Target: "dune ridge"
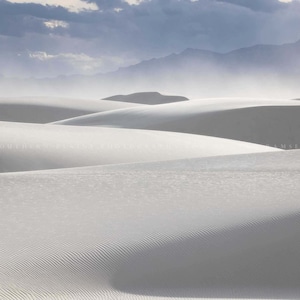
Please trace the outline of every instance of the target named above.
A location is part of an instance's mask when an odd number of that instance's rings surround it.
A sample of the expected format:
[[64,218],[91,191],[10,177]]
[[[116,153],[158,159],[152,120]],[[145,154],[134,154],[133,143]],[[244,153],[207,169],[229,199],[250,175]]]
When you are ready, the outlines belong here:
[[[123,163],[119,164],[95,166],[60,169],[51,171],[53,173],[64,173],[69,174],[73,173],[78,174],[102,172],[103,171],[128,171],[173,172],[179,172],[183,171],[194,172],[263,172],[284,172],[288,171],[291,172],[300,170],[300,150],[291,150],[287,151],[282,151],[259,153],[236,154],[230,155],[222,155],[210,157],[203,157],[153,162]],[[48,174],[50,170],[44,170]],[[38,171],[42,174],[43,171]]]
[[212,136],[243,141],[286,149],[296,149],[300,148],[300,121],[299,117],[300,109],[300,105],[296,102],[291,100],[249,99],[215,99],[201,100],[189,100],[191,101],[152,106],[123,109],[117,110],[110,112],[98,113],[56,122],[56,124],[74,125],[81,126],[99,126],[156,130],[188,133]]
[[0,121],[22,122],[35,123],[47,123],[56,121],[67,118],[75,117],[88,114],[123,108],[141,105],[139,104],[134,104],[116,101],[96,100],[78,99],[72,98],[38,97],[2,97],[0,100]]
[[0,159],[1,172],[20,171],[94,165],[111,164],[126,162],[152,161],[176,159],[180,158],[214,156],[222,154],[230,154],[277,151],[278,149],[259,145],[210,137],[178,133],[112,128],[92,128],[56,125],[46,125],[5,122],[1,122],[0,145],[1,154]]

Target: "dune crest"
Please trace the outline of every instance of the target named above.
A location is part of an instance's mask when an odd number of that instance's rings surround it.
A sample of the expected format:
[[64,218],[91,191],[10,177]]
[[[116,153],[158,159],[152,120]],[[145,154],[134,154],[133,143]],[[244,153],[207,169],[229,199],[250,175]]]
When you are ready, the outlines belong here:
[[0,98],[0,121],[37,123],[47,123],[57,121],[62,119],[80,116],[98,112],[102,112],[111,110],[138,106],[139,104],[133,104],[128,102],[124,102],[100,100],[92,100],[71,98],[45,97],[10,97],[5,98]]
[[153,106],[131,108],[93,114],[81,117],[55,122],[59,124],[85,126],[98,126],[143,129],[178,132],[205,135],[237,140],[271,146],[286,149],[296,149],[300,148],[300,120],[299,116],[300,112],[300,104],[295,101],[289,100],[249,99],[240,99],[213,99],[197,100]]
[[232,154],[277,151],[278,149],[259,145],[216,138],[178,133],[112,128],[94,128],[53,125],[37,125],[21,123],[9,123],[1,122],[0,141],[0,147],[1,153],[0,160],[1,172],[20,171],[95,165],[123,163],[145,161],[157,161],[193,157],[200,157]]

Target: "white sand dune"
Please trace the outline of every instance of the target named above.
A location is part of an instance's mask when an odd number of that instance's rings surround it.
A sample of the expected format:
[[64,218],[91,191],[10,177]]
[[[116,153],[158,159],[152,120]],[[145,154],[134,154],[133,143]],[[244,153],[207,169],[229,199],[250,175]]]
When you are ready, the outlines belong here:
[[177,102],[186,101],[189,99],[181,96],[177,96],[163,95],[157,92],[140,92],[142,93],[137,93],[126,95],[117,95],[106,98],[104,100],[116,101],[125,102],[136,103],[153,105],[169,103]]
[[147,106],[117,110],[110,112],[98,113],[86,116],[55,122],[59,124],[87,126],[100,126],[143,129],[159,130],[188,133],[206,135],[250,142],[260,144],[287,149],[291,149],[300,148],[300,102],[289,100],[247,99],[208,99],[204,100],[197,100],[152,106]]
[[109,128],[94,128],[54,125],[1,122],[0,127],[0,172],[21,171],[83,166],[134,162],[157,161],[185,158],[214,156],[219,155],[277,151],[279,149],[253,144],[210,137],[177,133],[140,130]]
[[299,250],[300,246],[300,191],[299,187],[300,173],[299,171],[229,172],[169,172],[143,171],[139,172],[109,171],[83,173],[77,172],[56,174],[44,172],[0,174],[0,234],[1,238],[0,267],[0,298],[6,300],[23,300],[150,299],[235,299],[298,299],[300,292],[299,280],[300,274]]
[[[84,113],[88,110],[112,110],[50,124],[34,124],[10,122],[0,122],[0,278],[0,300],[92,300],[107,299],[118,300],[139,299],[143,300],[190,299],[299,299],[300,258],[300,150],[283,150],[238,140],[243,139],[262,143],[286,143],[294,149],[299,140],[299,106],[295,100],[216,99],[188,101],[161,105],[144,105],[125,109],[112,101],[97,102],[81,100],[52,103],[53,112],[46,104],[48,100],[41,104],[43,110],[38,117],[38,100],[32,98],[32,111],[24,109],[20,103],[10,107],[13,113],[10,121],[42,122],[65,115],[64,108]],[[226,139],[206,135],[231,136]]]
[[19,122],[40,123],[48,123],[67,118],[98,112],[108,111],[111,110],[139,106],[139,104],[135,104],[115,101],[97,100],[76,99],[70,98],[40,97],[19,97],[17,98],[0,98],[0,120],[3,121]]
[[[247,172],[263,172],[280,171],[284,172],[289,171],[300,171],[300,150],[290,150],[288,151],[281,151],[261,153],[253,153],[215,156],[211,157],[204,157],[185,159],[163,161],[151,162],[129,163],[96,166],[92,167],[84,167],[53,170],[52,173],[73,173],[75,172],[80,174],[87,173],[91,173],[107,171],[139,171],[172,172],[180,172],[184,171],[195,172],[214,172],[218,171],[225,172],[229,171],[230,172],[240,171]],[[51,171],[48,170],[44,170],[47,174]]]

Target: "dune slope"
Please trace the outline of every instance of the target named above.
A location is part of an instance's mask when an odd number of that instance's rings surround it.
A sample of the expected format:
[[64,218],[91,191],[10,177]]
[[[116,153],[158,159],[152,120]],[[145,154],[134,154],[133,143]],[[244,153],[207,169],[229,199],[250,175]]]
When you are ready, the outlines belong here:
[[81,173],[87,173],[107,170],[111,171],[115,170],[130,171],[180,172],[182,171],[199,172],[209,172],[213,171],[231,172],[235,171],[252,172],[277,171],[298,171],[300,168],[300,150],[290,150],[288,151],[281,151],[262,153],[236,154],[232,155],[225,155],[210,157],[195,158],[174,160],[154,162],[128,163],[112,165],[106,165],[91,167],[84,167],[73,169],[65,169],[55,170],[54,172],[71,173],[75,171]]
[[69,167],[148,161],[154,161],[194,157],[200,157],[231,154],[274,151],[278,149],[253,144],[203,136],[192,135],[176,133],[126,129],[74,127],[70,126],[0,122],[0,148],[1,152],[0,161],[1,172],[34,170]]
[[90,115],[57,122],[59,124],[86,126],[101,126],[145,129],[170,131],[206,135],[225,138],[244,141],[287,149],[295,149],[300,148],[300,105],[296,101],[288,100],[239,99],[211,99],[209,100],[195,100],[182,103],[175,103],[162,105],[132,108]]
[[145,171],[138,172],[108,171],[82,173],[74,171],[73,173],[55,174],[44,172],[0,174],[0,232],[2,244],[0,259],[0,299],[45,299],[49,300],[68,299],[165,299],[171,297],[185,299],[191,298],[210,299],[230,298],[241,299],[297,299],[300,293],[298,279],[300,275],[299,254],[300,240],[299,229],[300,219],[299,188],[300,171],[228,172],[161,172]]
[[20,97],[18,98],[0,98],[0,120],[3,121],[37,123],[47,123],[57,121],[62,119],[74,117],[92,113],[137,106],[140,104],[135,104],[113,101],[100,100],[98,101],[94,100],[74,99],[68,98],[34,97]]

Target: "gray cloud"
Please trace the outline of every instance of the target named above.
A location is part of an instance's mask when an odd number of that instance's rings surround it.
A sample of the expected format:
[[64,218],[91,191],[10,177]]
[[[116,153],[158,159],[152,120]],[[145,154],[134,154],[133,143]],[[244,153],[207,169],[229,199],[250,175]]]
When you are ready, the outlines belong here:
[[103,10],[112,9],[114,8],[127,6],[126,3],[126,2],[119,0],[85,0],[85,2],[90,3],[96,3],[99,8],[99,9]]
[[254,11],[271,12],[278,11],[276,10],[287,9],[290,5],[292,3],[285,3],[275,0],[250,0],[252,1],[246,0],[217,0],[220,2],[226,3],[230,3],[234,5],[241,6],[250,9]]
[[[24,74],[33,75],[51,62],[51,70],[56,69],[53,74],[76,72],[76,66],[81,66],[75,61],[82,53],[98,62],[103,57],[108,58],[103,65],[95,63],[95,72],[105,71],[109,70],[109,61],[115,61],[111,65],[112,69],[118,66],[118,56],[120,66],[144,59],[182,51],[187,48],[200,48],[223,52],[260,43],[273,43],[278,44],[293,41],[299,39],[300,17],[300,3],[296,1],[289,3],[282,3],[276,0],[201,0],[193,2],[189,0],[147,0],[138,5],[131,5],[121,0],[86,0],[86,2],[95,3],[99,7],[99,11],[91,11],[71,12],[62,7],[46,6],[35,4],[15,4],[0,0],[0,67],[2,71],[9,55],[12,64],[22,68]],[[26,54],[33,52],[45,52],[52,60],[34,60]],[[45,26],[45,21],[57,20],[65,22],[69,26],[63,27],[53,27]],[[74,64],[70,61],[74,57]],[[30,64],[36,66],[31,69]],[[77,72],[83,71],[79,67]],[[59,63],[54,64],[59,58]]]

